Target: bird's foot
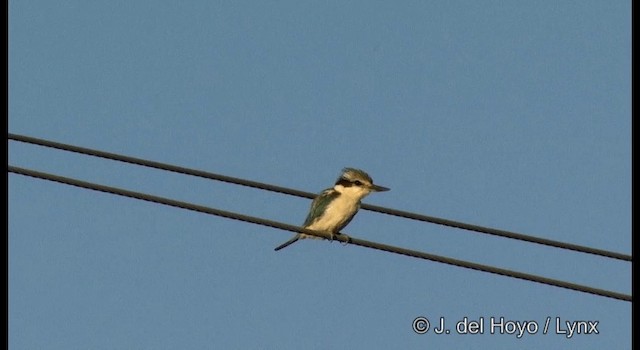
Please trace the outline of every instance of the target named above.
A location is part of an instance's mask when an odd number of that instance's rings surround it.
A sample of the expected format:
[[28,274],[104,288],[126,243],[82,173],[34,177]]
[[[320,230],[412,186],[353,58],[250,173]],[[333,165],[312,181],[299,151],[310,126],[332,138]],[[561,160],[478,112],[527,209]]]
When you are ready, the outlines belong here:
[[338,234],[341,236],[346,238],[346,240],[344,241],[340,240],[341,244],[345,246],[349,244],[350,242],[351,244],[351,239],[348,235],[344,234]]
[[[348,235],[344,234],[339,234],[341,233],[336,234],[334,233],[330,233],[330,242],[332,242],[335,240],[339,241],[342,245],[346,245],[350,243],[351,243],[351,239]],[[345,237],[346,239],[344,241],[338,238],[339,237]]]

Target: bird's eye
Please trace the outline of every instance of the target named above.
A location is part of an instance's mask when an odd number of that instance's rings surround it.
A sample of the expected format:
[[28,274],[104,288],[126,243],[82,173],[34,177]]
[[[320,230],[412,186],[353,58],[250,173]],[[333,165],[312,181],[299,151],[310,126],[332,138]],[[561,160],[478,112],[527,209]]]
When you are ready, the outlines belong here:
[[354,183],[358,186],[361,186],[362,184],[362,182],[358,180],[357,179]]

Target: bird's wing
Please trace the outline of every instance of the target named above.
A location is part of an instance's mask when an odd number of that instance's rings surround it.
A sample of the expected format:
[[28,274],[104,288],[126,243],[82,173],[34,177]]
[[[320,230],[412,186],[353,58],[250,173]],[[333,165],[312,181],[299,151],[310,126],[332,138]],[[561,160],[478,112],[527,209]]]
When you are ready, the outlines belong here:
[[305,227],[306,227],[312,224],[319,218],[322,216],[328,205],[331,201],[340,195],[340,193],[331,188],[323,191],[312,201],[310,209],[307,217],[303,225]]

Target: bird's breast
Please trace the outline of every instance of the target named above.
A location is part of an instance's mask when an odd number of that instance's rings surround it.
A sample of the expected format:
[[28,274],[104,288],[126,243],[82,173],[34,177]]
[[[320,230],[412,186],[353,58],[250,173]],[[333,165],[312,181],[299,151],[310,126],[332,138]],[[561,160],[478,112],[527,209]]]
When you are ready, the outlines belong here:
[[328,205],[322,215],[307,228],[314,230],[327,231],[333,232],[347,221],[356,213],[359,207],[359,201],[345,196],[339,196]]

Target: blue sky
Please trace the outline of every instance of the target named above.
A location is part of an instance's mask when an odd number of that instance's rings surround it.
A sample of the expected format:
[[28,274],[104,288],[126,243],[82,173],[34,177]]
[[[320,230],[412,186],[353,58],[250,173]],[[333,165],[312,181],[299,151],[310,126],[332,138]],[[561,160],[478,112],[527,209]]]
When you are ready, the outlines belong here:
[[[367,203],[631,254],[631,34],[630,1],[459,1],[355,2],[69,1],[9,1],[9,132],[16,133],[315,192],[331,186],[344,166],[362,168],[390,191],[366,197]],[[15,349],[316,348],[522,348],[631,348],[631,303],[505,277],[334,243],[307,240],[276,253],[272,249],[292,235],[287,232],[10,174],[9,179],[9,347]],[[631,294],[631,264],[362,211],[344,231],[355,237]],[[9,164],[299,225],[307,215],[308,200],[9,142]],[[570,321],[598,321],[599,335],[528,334],[520,338],[507,334],[467,335],[455,334],[457,320],[502,317],[515,321],[535,321],[542,327],[547,317]],[[414,334],[410,323],[420,315],[436,322],[443,316],[452,334]]]

